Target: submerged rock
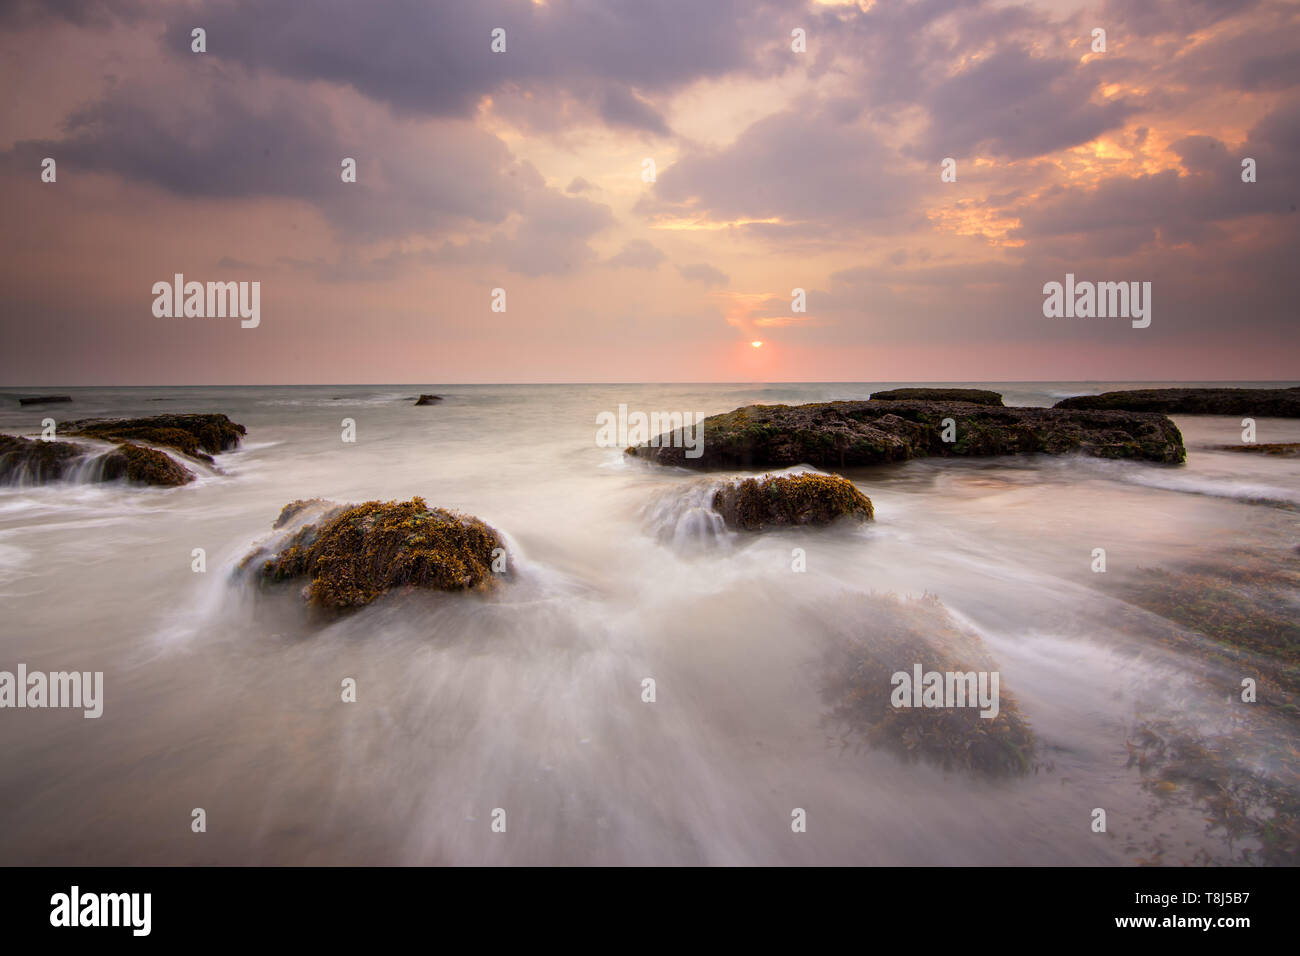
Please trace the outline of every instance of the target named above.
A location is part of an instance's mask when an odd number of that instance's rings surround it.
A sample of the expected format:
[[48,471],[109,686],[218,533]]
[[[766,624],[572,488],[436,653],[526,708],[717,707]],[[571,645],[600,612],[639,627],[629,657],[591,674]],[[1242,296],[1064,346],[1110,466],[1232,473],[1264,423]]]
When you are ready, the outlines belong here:
[[[906,600],[874,593],[844,603],[845,618],[827,657],[822,689],[828,721],[870,746],[884,749],[907,761],[921,760],[948,770],[964,770],[991,777],[1018,776],[1032,769],[1036,740],[1014,697],[1002,684],[997,666],[978,636],[957,624],[942,603],[932,596]],[[943,687],[925,692],[930,675],[935,675]],[[917,672],[924,676],[920,688],[914,686]],[[956,695],[947,700],[949,682]]]
[[1180,414],[1252,415],[1262,417],[1300,417],[1300,387],[1282,389],[1216,388],[1184,388],[1121,390],[1094,395],[1068,398],[1055,404],[1056,409],[1099,409]]
[[958,401],[991,406],[1004,406],[1002,394],[990,390],[955,388],[901,388],[875,392],[870,395],[870,400],[881,401],[919,400],[924,401]]
[[842,517],[862,521],[873,520],[874,512],[872,502],[849,481],[839,476],[806,474],[793,476],[767,476],[760,480],[751,478],[728,484],[715,493],[712,505],[732,530],[756,531],[772,526],[826,525]]
[[[787,467],[803,463],[827,469],[877,464],[929,456],[977,456],[1038,453],[1061,454],[1076,452],[1098,457],[1181,464],[1186,455],[1180,431],[1165,415],[1149,413],[985,406],[954,402],[886,401],[866,400],[796,405],[752,405],[704,419],[702,453],[698,458],[686,458],[684,437],[679,431],[626,450],[628,454],[662,464],[702,468]],[[945,441],[945,419],[953,419],[953,442]]]
[[431,405],[442,401],[443,400],[441,396],[429,394],[420,394],[415,403],[416,406],[422,406]]
[[213,464],[212,455],[235,448],[246,433],[245,426],[230,421],[225,414],[174,414],[135,419],[90,419],[70,422],[60,426],[60,433],[72,436],[91,437],[113,442],[126,442],[137,441],[172,448],[200,461]]
[[[0,482],[42,484],[65,479],[96,455],[96,448],[74,442],[33,440],[0,434]],[[98,455],[96,467],[87,472],[91,481],[111,481],[124,479],[133,483],[166,487],[178,486],[194,481],[195,475],[162,451],[127,443]]]
[[417,587],[448,591],[491,588],[494,584],[493,551],[505,548],[499,533],[477,518],[427,506],[421,497],[405,502],[372,501],[357,505],[339,506],[317,499],[294,502],[284,508],[273,527],[284,528],[316,512],[318,516],[283,539],[272,554],[261,548],[247,556],[239,567],[255,566],[262,581],[270,582],[307,578],[304,596],[315,606],[338,609],[364,606],[394,588]]
[[60,403],[72,402],[71,396],[61,395],[47,395],[45,396],[37,396],[22,398],[18,399],[20,406],[26,406],[39,404]]

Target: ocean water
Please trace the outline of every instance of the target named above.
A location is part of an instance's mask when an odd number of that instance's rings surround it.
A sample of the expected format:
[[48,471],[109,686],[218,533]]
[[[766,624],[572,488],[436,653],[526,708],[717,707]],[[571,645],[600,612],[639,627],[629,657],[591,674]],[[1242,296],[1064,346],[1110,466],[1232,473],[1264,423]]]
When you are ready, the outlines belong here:
[[[104,714],[96,720],[66,709],[0,711],[0,864],[622,864],[1096,864],[1240,862],[1252,839],[1214,827],[1195,800],[1174,800],[1131,763],[1135,726],[1165,720],[1201,737],[1226,741],[1231,773],[1272,774],[1267,751],[1296,734],[1272,709],[1235,706],[1207,676],[1222,663],[1161,639],[1174,625],[1130,598],[1148,571],[1246,560],[1281,569],[1296,561],[1300,460],[1215,451],[1240,440],[1240,418],[1174,416],[1190,450],[1186,466],[1043,457],[918,461],[850,473],[877,510],[870,525],[734,535],[707,512],[714,476],[648,465],[596,444],[596,415],[619,409],[719,413],[742,405],[858,398],[893,383],[797,385],[374,386],[31,389],[72,394],[73,404],[20,408],[4,394],[0,433],[37,434],[42,419],[221,411],[249,428],[245,442],[185,488],[155,489],[74,483],[0,489],[0,669],[103,671]],[[834,662],[926,594],[983,644],[1038,739],[1033,771],[1004,780],[912,760],[855,739],[829,717]],[[482,517],[508,539],[511,580],[486,595],[393,594],[358,612],[330,619],[305,612],[295,586],[261,592],[233,572],[290,500],[314,497],[350,502],[413,497]],[[969,383],[1002,391],[1008,404],[1039,405],[1132,383]],[[1300,442],[1300,420],[1257,419],[1259,442]],[[423,391],[446,396],[431,408],[405,400]],[[192,572],[192,549],[206,549],[207,572]],[[1107,832],[1092,832],[1093,809],[1107,810]],[[1106,549],[1106,574],[1092,571],[1094,548]],[[193,809],[206,811],[207,832],[191,831]],[[356,680],[356,703],[340,700],[345,678]],[[341,441],[344,418],[355,420],[356,442]],[[806,832],[792,832],[793,810],[806,812]],[[644,679],[655,680],[656,700],[642,701]],[[792,570],[794,549],[804,550],[806,572]],[[1300,612],[1300,595],[1271,591]],[[1243,603],[1265,600],[1242,585]]]

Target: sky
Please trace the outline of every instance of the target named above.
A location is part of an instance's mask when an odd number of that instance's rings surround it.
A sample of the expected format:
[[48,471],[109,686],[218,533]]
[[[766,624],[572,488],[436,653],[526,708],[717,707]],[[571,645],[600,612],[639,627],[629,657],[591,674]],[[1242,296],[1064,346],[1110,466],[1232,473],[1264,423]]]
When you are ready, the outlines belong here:
[[[1104,2],[681,0],[8,0],[0,9],[0,386],[520,382],[1300,380],[1300,4],[1278,0],[1132,0]],[[237,317],[157,316],[153,286],[180,273],[190,282],[259,282],[259,324],[246,329]],[[1045,283],[1151,282],[1151,322],[1044,315]],[[356,182],[344,182],[344,159],[356,160]]]

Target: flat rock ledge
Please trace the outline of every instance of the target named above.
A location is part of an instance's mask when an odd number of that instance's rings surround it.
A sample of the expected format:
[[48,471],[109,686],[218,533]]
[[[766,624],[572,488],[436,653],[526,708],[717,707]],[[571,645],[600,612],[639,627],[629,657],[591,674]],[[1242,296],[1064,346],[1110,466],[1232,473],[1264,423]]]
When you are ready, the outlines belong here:
[[1184,463],[1187,454],[1179,430],[1165,415],[1153,413],[986,406],[962,402],[888,401],[865,400],[796,405],[752,405],[704,419],[701,456],[688,459],[683,435],[679,430],[626,450],[626,454],[660,464],[706,469],[783,468],[805,463],[825,470],[905,461],[913,458],[1078,453],[1097,457],[1167,463]]
[[1058,409],[1102,409],[1180,414],[1239,415],[1266,417],[1300,417],[1300,386],[1283,389],[1208,388],[1143,389],[1114,391],[1090,396],[1080,396],[1064,399],[1053,406]]

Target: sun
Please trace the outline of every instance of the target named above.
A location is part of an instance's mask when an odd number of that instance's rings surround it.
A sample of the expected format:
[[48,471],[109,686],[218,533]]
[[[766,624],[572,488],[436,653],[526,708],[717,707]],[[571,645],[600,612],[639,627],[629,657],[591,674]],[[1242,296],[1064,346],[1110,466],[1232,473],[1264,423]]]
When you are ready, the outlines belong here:
[[757,340],[750,342],[751,347],[757,349],[763,346],[764,342]]

